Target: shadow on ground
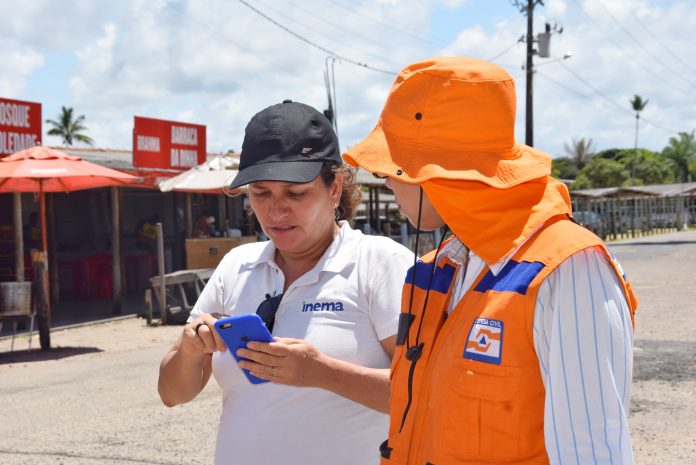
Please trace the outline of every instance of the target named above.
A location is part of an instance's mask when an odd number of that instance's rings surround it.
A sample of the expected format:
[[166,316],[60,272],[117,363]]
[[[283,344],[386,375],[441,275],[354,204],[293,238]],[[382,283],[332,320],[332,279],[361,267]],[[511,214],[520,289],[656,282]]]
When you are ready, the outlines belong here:
[[104,350],[96,347],[59,347],[44,351],[40,349],[24,350],[19,350],[12,352],[0,352],[0,365],[18,363],[24,363],[63,359],[64,358],[103,351]]
[[657,380],[664,381],[691,381],[696,380],[696,350],[694,350],[694,342],[690,341],[656,340],[636,340],[634,345],[641,350],[634,352],[634,374],[633,379],[639,381]]

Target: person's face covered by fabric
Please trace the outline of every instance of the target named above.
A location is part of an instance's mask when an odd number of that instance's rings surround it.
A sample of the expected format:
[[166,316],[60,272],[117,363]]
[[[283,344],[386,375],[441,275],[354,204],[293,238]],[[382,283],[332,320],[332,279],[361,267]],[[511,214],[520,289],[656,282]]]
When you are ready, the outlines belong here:
[[394,188],[402,210],[412,221],[421,197],[399,195],[400,183],[413,185],[423,189],[421,213],[428,210],[428,201],[457,237],[488,263],[494,263],[510,252],[552,215],[570,213],[570,202],[566,186],[550,178],[551,156],[530,147],[516,143],[514,139],[515,101],[514,81],[503,69],[491,63],[465,57],[439,57],[407,66],[397,77],[376,127],[365,139],[349,149],[344,155],[348,162],[390,179],[388,184]]
[[445,225],[444,221],[439,214],[430,201],[427,195],[423,193],[419,185],[405,183],[393,178],[387,177],[385,180],[385,185],[394,192],[397,205],[401,214],[405,215],[413,226],[423,231],[429,231],[437,229]]
[[315,249],[324,249],[330,243],[337,228],[334,212],[341,200],[343,177],[332,169],[342,163],[338,147],[338,141],[329,121],[315,109],[298,102],[286,101],[265,109],[254,116],[247,126],[240,159],[240,172],[230,186],[231,190],[247,184],[250,205],[267,237],[272,240],[278,251],[299,255],[307,254],[312,255]]

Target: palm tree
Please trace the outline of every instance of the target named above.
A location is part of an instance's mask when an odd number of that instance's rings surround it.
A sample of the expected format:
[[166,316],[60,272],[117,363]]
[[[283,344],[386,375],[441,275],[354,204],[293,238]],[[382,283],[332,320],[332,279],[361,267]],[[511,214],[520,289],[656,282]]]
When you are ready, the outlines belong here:
[[73,120],[73,108],[62,106],[57,121],[47,119],[45,122],[53,126],[48,132],[49,135],[62,137],[64,145],[72,146],[73,140],[91,145],[93,145],[93,140],[88,136],[82,133],[88,129],[82,124],[85,120],[85,116],[81,115]]
[[594,148],[592,147],[593,143],[592,139],[585,140],[583,137],[577,140],[573,138],[571,144],[564,143],[564,147],[566,152],[572,159],[578,170],[582,170],[595,154]]
[[635,180],[635,169],[637,154],[638,137],[639,125],[639,115],[642,110],[647,106],[648,100],[644,100],[638,95],[634,93],[634,98],[630,102],[632,108],[635,112],[636,120],[635,141],[634,148],[634,153],[631,165],[631,176],[632,180]]
[[678,137],[671,137],[669,141],[669,145],[663,149],[662,154],[676,168],[678,177],[682,183],[688,182],[690,165],[696,158],[696,135],[694,130],[690,133],[684,132],[679,132]]

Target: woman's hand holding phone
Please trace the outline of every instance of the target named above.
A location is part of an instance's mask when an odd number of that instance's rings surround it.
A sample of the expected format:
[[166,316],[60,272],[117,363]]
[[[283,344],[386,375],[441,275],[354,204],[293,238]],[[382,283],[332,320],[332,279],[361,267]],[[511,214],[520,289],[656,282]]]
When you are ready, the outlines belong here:
[[255,384],[270,382],[298,386],[319,386],[325,371],[321,369],[327,367],[331,360],[320,352],[315,346],[304,340],[288,338],[274,338],[268,331],[261,318],[255,314],[244,314],[218,320],[214,324],[215,331],[224,342],[250,381]]
[[217,351],[225,351],[227,348],[224,342],[213,328],[218,315],[212,314],[203,314],[187,324],[184,330],[181,345],[181,350],[188,355],[197,355],[210,354]]
[[322,375],[330,362],[329,358],[322,353],[312,344],[304,340],[288,338],[276,338],[274,342],[249,342],[246,348],[237,349],[237,355],[249,360],[240,360],[239,366],[248,370],[255,376],[266,381],[295,386],[310,386],[317,387],[321,385]]

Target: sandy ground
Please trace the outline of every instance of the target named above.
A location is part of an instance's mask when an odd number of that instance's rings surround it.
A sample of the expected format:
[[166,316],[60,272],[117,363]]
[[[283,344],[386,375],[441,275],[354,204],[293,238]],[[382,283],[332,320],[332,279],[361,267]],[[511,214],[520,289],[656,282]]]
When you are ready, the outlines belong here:
[[610,245],[633,284],[640,301],[636,317],[634,371],[630,420],[635,460],[638,465],[669,465],[696,464],[696,354],[696,230],[642,238]]
[[[52,343],[57,348],[50,352],[26,351],[27,337],[17,339],[14,353],[9,353],[9,339],[0,339],[0,465],[39,464],[85,465],[90,464],[212,464],[220,395],[217,385],[212,381],[195,402],[167,410],[159,401],[156,391],[157,372],[160,359],[180,332],[181,327],[147,327],[142,319],[130,318],[52,332]],[[696,302],[696,231],[649,237],[611,244],[641,299],[635,333],[635,366],[630,421],[636,465],[679,465],[696,463]]]

